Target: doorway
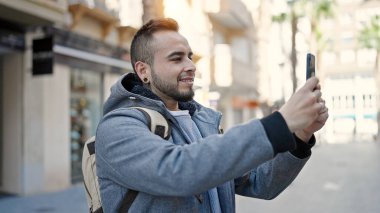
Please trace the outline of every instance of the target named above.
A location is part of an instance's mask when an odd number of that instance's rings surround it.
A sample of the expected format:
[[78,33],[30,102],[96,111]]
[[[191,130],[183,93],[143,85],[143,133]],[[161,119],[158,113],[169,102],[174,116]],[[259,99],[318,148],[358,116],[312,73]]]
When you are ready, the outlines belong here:
[[81,182],[83,178],[81,167],[82,155],[85,141],[92,136],[95,135],[97,125],[100,119],[101,114],[102,96],[102,73],[80,69],[73,69],[71,72],[70,85],[71,89],[70,106],[71,134],[70,132],[71,141],[70,145],[71,149],[71,179],[72,183]]

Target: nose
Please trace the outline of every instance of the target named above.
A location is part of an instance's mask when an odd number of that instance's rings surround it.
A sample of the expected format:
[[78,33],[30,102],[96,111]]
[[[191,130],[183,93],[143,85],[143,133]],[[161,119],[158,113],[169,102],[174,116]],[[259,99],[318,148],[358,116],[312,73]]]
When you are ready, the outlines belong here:
[[185,71],[189,72],[188,71],[194,72],[196,71],[196,67],[194,63],[191,59],[187,59],[186,68],[185,66]]

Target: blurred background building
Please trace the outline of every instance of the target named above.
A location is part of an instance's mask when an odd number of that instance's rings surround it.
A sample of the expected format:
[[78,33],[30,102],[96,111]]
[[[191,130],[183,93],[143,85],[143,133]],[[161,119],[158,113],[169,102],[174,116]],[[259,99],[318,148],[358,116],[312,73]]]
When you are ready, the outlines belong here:
[[123,73],[132,71],[127,50],[123,45],[133,30],[119,26],[118,12],[108,8],[105,1],[26,0],[16,1],[0,1],[0,49],[1,103],[0,172],[0,190],[5,192],[25,195],[66,188],[73,183],[81,180],[81,158],[84,141],[90,136],[95,134],[96,127],[102,113],[102,105],[111,84]]
[[[378,81],[378,63],[379,51],[380,1],[372,0],[327,0],[309,1],[296,0],[292,1],[273,1],[273,9],[271,41],[275,43],[272,47],[274,57],[279,67],[267,71],[272,73],[270,78],[272,82],[272,101],[281,100],[281,95],[286,101],[292,93],[292,89],[305,82],[306,53],[310,52],[316,55],[317,65],[317,75],[320,79],[323,90],[323,95],[329,108],[330,117],[327,124],[318,134],[319,142],[336,143],[342,143],[354,140],[359,141],[375,141],[378,133],[377,117],[378,105],[376,101],[378,96],[376,85]],[[295,58],[292,58],[293,52],[293,36],[295,40]],[[279,79],[288,79],[289,75],[297,77],[292,80],[283,81]],[[293,67],[293,63],[297,65],[295,69],[295,74],[291,74]]]
[[[324,50],[320,57],[320,68],[324,74],[324,93],[332,115],[326,128],[326,142],[343,142],[350,138],[355,138],[359,141],[368,140],[373,140],[378,134],[377,116],[378,106],[376,102],[378,95],[376,88],[376,81],[379,71],[375,64],[377,60],[379,48],[380,34],[380,1],[348,1],[341,0],[336,7],[335,18],[330,20],[324,20],[321,24],[321,31],[326,35],[326,41]],[[364,31],[375,17],[377,17],[377,51],[375,45],[371,48],[363,44]]]
[[171,17],[179,21],[180,33],[187,38],[194,53],[194,61],[197,67],[195,86],[195,100],[224,113],[223,126],[226,130],[233,125],[254,118],[259,118],[278,108],[290,97],[294,90],[305,82],[306,52],[312,52],[318,57],[317,75],[321,80],[326,101],[330,109],[330,121],[318,136],[322,142],[344,142],[348,138],[358,137],[372,139],[377,133],[376,76],[374,70],[378,49],[363,45],[358,39],[372,18],[379,15],[380,1],[348,0],[295,1],[203,0],[22,0],[16,1],[0,0],[0,180],[0,191],[23,195],[34,194],[62,189],[82,180],[81,169],[81,158],[84,141],[95,133],[97,124],[102,114],[102,104],[109,95],[109,88],[121,74],[131,72],[129,48],[133,35],[140,26],[152,18]]

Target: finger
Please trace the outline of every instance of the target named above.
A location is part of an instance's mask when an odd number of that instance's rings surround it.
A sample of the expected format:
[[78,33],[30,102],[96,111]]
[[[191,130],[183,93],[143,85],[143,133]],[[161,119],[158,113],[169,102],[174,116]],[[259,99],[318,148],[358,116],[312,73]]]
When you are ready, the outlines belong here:
[[316,116],[315,118],[321,114],[323,109],[324,109],[324,105],[321,103],[317,102],[313,104],[313,107],[312,107],[314,111],[312,112],[314,112]]
[[320,90],[315,90],[314,89],[313,94],[316,98],[317,102],[320,102],[320,97],[321,99],[322,94]]
[[319,112],[319,114],[324,114],[322,113],[328,112],[328,108],[324,105],[323,106]]
[[327,120],[329,116],[328,111],[329,110],[326,111],[318,116],[317,121],[317,122],[321,123],[325,123]]
[[317,90],[321,90],[321,84],[320,86],[319,82],[315,88]]
[[[325,104],[325,100],[321,97],[320,96],[317,101],[318,103],[322,103]],[[321,91],[321,96],[323,95]]]
[[319,82],[319,79],[315,77],[311,77],[311,78],[307,80],[304,87],[306,88],[310,91],[316,90],[315,89],[317,86]]

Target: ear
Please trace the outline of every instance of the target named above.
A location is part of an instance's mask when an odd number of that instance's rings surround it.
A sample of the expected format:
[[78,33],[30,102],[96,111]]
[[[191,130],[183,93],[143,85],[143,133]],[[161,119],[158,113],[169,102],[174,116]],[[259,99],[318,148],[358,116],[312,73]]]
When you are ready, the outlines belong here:
[[150,66],[148,64],[141,61],[137,61],[134,66],[135,69],[137,74],[142,82],[144,78],[148,78],[149,81],[150,79]]

